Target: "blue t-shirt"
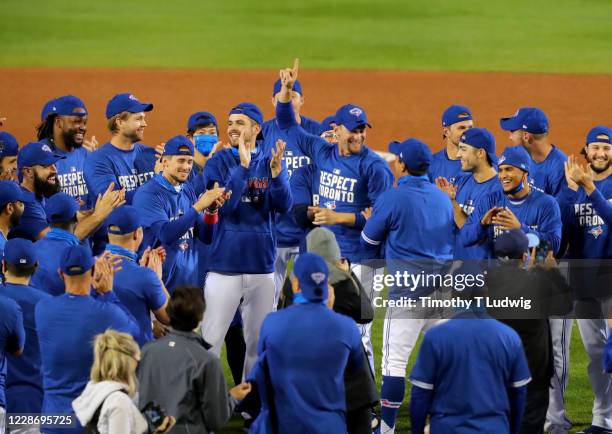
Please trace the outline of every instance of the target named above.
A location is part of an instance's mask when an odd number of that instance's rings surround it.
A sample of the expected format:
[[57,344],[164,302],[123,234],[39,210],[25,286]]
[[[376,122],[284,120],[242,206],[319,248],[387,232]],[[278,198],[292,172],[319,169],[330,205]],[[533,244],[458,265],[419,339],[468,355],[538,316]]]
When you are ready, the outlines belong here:
[[141,347],[153,339],[150,311],[155,311],[163,307],[167,300],[165,292],[159,279],[153,270],[139,265],[135,259],[135,254],[115,245],[107,244],[107,250],[122,257],[121,270],[114,274],[113,290],[121,302],[132,314],[139,326],[139,334],[135,339]]
[[47,302],[51,296],[28,285],[7,283],[0,290],[1,294],[13,300],[20,306],[23,316],[23,321],[26,337],[24,351],[19,357],[8,356],[7,402],[7,413],[40,413],[42,408],[43,392],[40,352],[35,320],[35,307],[40,301]]
[[32,277],[30,285],[53,296],[57,296],[63,294],[65,290],[64,283],[59,274],[60,260],[63,252],[67,247],[80,244],[78,238],[72,234],[64,230],[57,228],[53,228],[41,239],[34,244],[37,251],[39,265]]
[[445,177],[450,183],[455,183],[457,177],[462,174],[461,167],[461,163],[460,159],[451,160],[448,156],[446,148],[432,155],[432,161],[428,171],[429,178],[432,182],[439,177]]
[[[194,238],[194,227],[201,218],[192,206],[198,199],[190,183],[185,183],[175,188],[160,174],[156,174],[152,180],[139,188],[134,197],[133,204],[139,210],[145,235],[141,248],[149,246],[155,247],[161,245],[165,248],[167,256],[163,266],[163,281],[170,292],[179,285],[197,285],[198,256]],[[185,224],[185,231],[174,239],[165,239],[168,234],[167,228],[168,222],[174,222],[183,217],[189,221]]]
[[276,107],[277,120],[282,128],[289,129],[296,142],[297,147],[306,155],[310,157],[316,169],[313,188],[313,205],[343,213],[355,213],[355,225],[351,227],[343,225],[333,225],[328,227],[335,235],[343,255],[356,264],[365,259],[372,259],[371,252],[364,252],[360,245],[360,236],[365,220],[360,212],[372,206],[380,194],[393,186],[393,177],[388,164],[379,156],[364,145],[359,153],[347,156],[340,155],[337,145],[328,143],[319,136],[308,134],[296,123],[290,103],[278,103]]
[[[482,199],[495,192],[504,193],[500,182],[497,176],[481,183],[477,182],[473,175],[461,173],[455,180],[455,185],[457,186],[456,201],[464,212],[469,217]],[[486,259],[488,254],[485,246],[481,244],[476,244],[466,247],[460,241],[460,237],[457,235],[454,247],[454,259],[475,260]],[[456,233],[462,230],[455,227]]]
[[556,197],[559,193],[562,186],[566,184],[564,169],[564,163],[568,158],[565,154],[553,145],[551,150],[543,162],[537,163],[532,159],[529,176],[529,183],[537,189],[545,193]]
[[[50,299],[38,304],[35,309],[35,318],[40,348],[44,391],[43,408],[42,413],[72,414],[75,418],[71,405],[72,401],[77,398],[84,388],[90,377],[90,371],[93,361],[93,343],[95,336],[110,328],[122,332],[127,332],[136,338],[139,334],[138,326],[132,317],[119,302],[114,293],[111,292],[95,299],[89,295],[78,295],[67,293]],[[64,434],[82,432],[82,427],[73,430],[59,429],[44,429],[43,432]]]
[[4,253],[5,247],[7,240],[3,233],[1,231],[0,233],[0,258],[4,258]]
[[515,331],[508,326],[481,313],[465,312],[457,315],[449,321],[432,328],[424,336],[416,362],[410,375],[410,380],[413,385],[425,389],[434,391],[433,398],[430,409],[430,428],[432,433],[452,434],[463,433],[509,433],[510,404],[507,389],[525,386],[531,379],[521,340]]
[[293,434],[342,433],[346,432],[345,416],[346,404],[344,381],[345,369],[359,369],[364,359],[360,336],[354,322],[349,318],[334,312],[321,303],[297,304],[267,316],[262,324],[258,349],[258,354],[265,352],[271,376],[276,414],[281,432],[289,432]]
[[[262,129],[264,136],[264,146],[273,150],[276,146],[276,141],[280,139],[286,142],[286,146],[284,156],[284,160],[290,180],[295,170],[311,163],[310,158],[304,154],[296,144],[293,130],[282,130],[275,119],[271,119],[263,124]],[[304,237],[304,232],[296,223],[291,212],[276,215],[276,227],[277,245],[280,247],[288,247],[297,246]],[[312,119],[302,116],[300,126],[307,132],[314,135],[319,135],[321,128],[321,124]]]
[[7,353],[15,352],[24,347],[26,337],[23,322],[23,318],[21,309],[15,301],[0,294],[0,407],[6,407],[6,401],[5,388],[7,373]]
[[46,199],[43,197],[39,198],[33,193],[23,187],[21,187],[24,205],[24,210],[19,223],[15,230],[25,233],[29,239],[34,240],[38,239],[40,232],[47,228],[48,224],[45,211],[45,207]]
[[76,199],[81,200],[86,204],[88,199],[88,191],[84,175],[85,162],[89,152],[83,147],[76,148],[68,152],[62,150],[55,146],[53,142],[44,138],[41,142],[45,143],[51,147],[54,153],[65,157],[65,159],[58,160],[55,164],[57,169],[57,177],[62,190],[65,193]]

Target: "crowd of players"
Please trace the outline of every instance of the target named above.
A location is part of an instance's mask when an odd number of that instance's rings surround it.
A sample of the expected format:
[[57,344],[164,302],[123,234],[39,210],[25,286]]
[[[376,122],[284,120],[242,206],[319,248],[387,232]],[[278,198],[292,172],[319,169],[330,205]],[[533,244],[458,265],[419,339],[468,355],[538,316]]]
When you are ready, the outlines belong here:
[[[281,71],[272,93],[277,117],[265,122],[258,106],[243,102],[230,110],[227,125],[228,143],[221,143],[219,125],[213,113],[198,112],[189,117],[186,134],[174,136],[156,148],[143,145],[146,115],[154,107],[125,92],[110,99],[106,111],[111,140],[103,145],[86,140],[88,111],[81,99],[71,95],[54,98],[43,106],[36,140],[20,148],[9,132],[0,132],[0,245],[4,286],[0,290],[0,421],[7,414],[75,414],[73,402],[87,387],[94,358],[93,339],[109,328],[130,334],[144,353],[140,372],[141,408],[153,400],[177,420],[171,432],[210,432],[227,421],[227,410],[249,393],[247,379],[259,389],[242,402],[244,413],[259,414],[252,432],[315,433],[372,432],[392,433],[404,395],[407,362],[421,332],[427,332],[412,373],[412,432],[423,432],[428,414],[432,432],[542,432],[565,433],[571,426],[564,409],[573,310],[590,360],[588,373],[595,399],[590,433],[612,432],[612,385],[609,334],[605,318],[612,303],[610,279],[612,200],[612,129],[598,125],[588,132],[585,145],[575,147],[585,158],[586,166],[548,142],[549,120],[539,108],[525,107],[500,122],[512,142],[499,156],[492,132],[478,126],[467,106],[452,105],[442,113],[443,150],[433,155],[427,145],[415,138],[389,144],[397,180],[386,161],[365,145],[369,123],[363,108],[349,103],[321,123],[302,115],[303,94],[296,65]],[[550,320],[503,325],[477,309],[465,311],[448,321],[418,309],[391,306],[386,310],[381,360],[380,420],[371,420],[371,402],[365,402],[358,427],[346,412],[344,375],[361,363],[376,372],[369,321],[354,321],[328,310],[337,268],[358,279],[355,288],[371,301],[377,267],[372,260],[433,260],[441,263],[480,262],[503,256],[513,268],[505,277],[518,283],[533,259],[533,238],[547,246],[545,268],[556,268],[555,257],[569,259],[568,282],[572,292],[571,306]],[[236,387],[217,422],[186,415],[173,392],[198,369],[219,362],[194,363],[187,368],[154,344],[163,336],[167,347],[197,345],[218,358],[225,340]],[[199,327],[178,317],[188,287],[204,288]],[[334,254],[329,257],[309,246],[308,235],[316,227],[329,228]],[[293,306],[272,313],[285,298],[282,294],[289,264],[295,260]],[[434,296],[442,289],[423,286],[412,291],[392,290],[388,296]],[[64,428],[29,425],[15,432],[71,432]],[[202,385],[227,394],[212,376]],[[83,427],[91,420],[76,412]],[[528,345],[536,327],[540,337]],[[256,405],[248,400],[258,394]]]

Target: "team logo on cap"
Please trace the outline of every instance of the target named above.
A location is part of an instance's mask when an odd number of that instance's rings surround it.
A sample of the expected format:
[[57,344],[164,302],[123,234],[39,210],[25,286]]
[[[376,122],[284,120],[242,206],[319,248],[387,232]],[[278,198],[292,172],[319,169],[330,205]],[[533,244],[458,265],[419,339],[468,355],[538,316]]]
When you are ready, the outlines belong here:
[[19,263],[22,264],[26,264],[27,262],[27,260],[23,258],[21,258],[20,260],[19,258]]
[[131,94],[127,97],[131,100],[138,101],[138,99],[132,94]]
[[362,115],[363,111],[359,108],[357,107],[355,107],[350,110],[349,109],[349,113],[353,115],[354,116],[358,117]]
[[587,233],[589,233],[596,239],[601,235],[603,234],[603,230],[601,226],[601,225],[598,226],[593,228]]
[[311,274],[311,278],[315,283],[320,284],[325,280],[325,274],[321,272],[316,272]]
[[52,153],[52,151],[49,146],[45,144],[41,148],[41,150],[45,152]]
[[466,140],[466,136],[464,135],[461,136],[461,141],[465,141]]
[[503,163],[506,159],[507,158],[503,155],[499,158],[498,163],[499,164]]

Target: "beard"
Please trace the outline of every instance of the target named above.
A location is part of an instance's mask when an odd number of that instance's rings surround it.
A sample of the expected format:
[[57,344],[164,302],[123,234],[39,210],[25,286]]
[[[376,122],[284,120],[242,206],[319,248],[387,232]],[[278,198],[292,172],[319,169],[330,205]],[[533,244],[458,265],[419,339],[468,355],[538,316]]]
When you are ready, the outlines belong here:
[[41,178],[36,175],[34,177],[34,191],[37,196],[41,196],[47,198],[59,192],[61,188],[56,178],[55,184],[49,183],[48,181]]
[[75,141],[75,137],[78,131],[63,131],[62,134],[63,140],[66,145],[70,150],[75,149],[82,147],[83,143],[78,143]]
[[19,212],[14,212],[10,215],[9,219],[9,223],[11,228],[18,226],[20,222],[22,214],[22,212],[18,213]]
[[596,167],[593,162],[589,160],[589,165],[590,167],[595,173],[600,174],[606,171],[610,168],[611,162],[610,160],[607,161],[604,167]]

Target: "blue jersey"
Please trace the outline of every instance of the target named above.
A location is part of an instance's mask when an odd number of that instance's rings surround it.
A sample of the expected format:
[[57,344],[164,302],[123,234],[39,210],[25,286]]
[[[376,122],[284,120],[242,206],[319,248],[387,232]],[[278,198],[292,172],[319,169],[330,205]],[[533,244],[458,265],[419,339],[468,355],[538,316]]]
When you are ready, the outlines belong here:
[[529,176],[529,181],[530,185],[543,192],[550,195],[556,196],[560,193],[561,187],[565,184],[564,163],[568,158],[565,154],[553,145],[551,150],[543,162],[537,163],[532,159]]
[[230,149],[219,150],[207,163],[205,170],[205,185],[210,188],[217,182],[233,193],[230,198],[219,211],[219,222],[214,227],[214,235],[209,253],[214,260],[210,262],[209,271],[221,272],[253,274],[273,273],[276,254],[276,245],[274,223],[277,214],[286,212],[291,208],[292,200],[285,168],[278,177],[272,178],[270,163],[271,156],[270,151],[263,151],[263,142],[257,142],[257,149],[252,155],[249,168],[244,168],[240,163],[239,157]]
[[[196,285],[198,277],[197,251],[194,241],[194,228],[202,216],[191,206],[198,200],[190,183],[185,183],[175,188],[161,174],[157,174],[150,182],[139,188],[134,197],[133,204],[140,212],[145,235],[141,248],[149,246],[155,247],[161,245],[165,248],[167,255],[163,268],[163,280],[170,292],[176,287],[182,285]],[[171,224],[180,225],[179,231],[171,231]]]
[[96,151],[89,155],[85,163],[85,178],[89,194],[90,203],[94,205],[98,195],[103,193],[111,183],[115,183],[115,189],[126,188],[126,201],[130,204],[136,189],[142,185],[154,175],[150,159],[145,157],[151,152],[148,146],[138,143],[134,144],[133,149],[128,151],[122,150],[108,142]]
[[[310,158],[304,154],[296,144],[295,134],[295,130],[281,130],[275,118],[263,124],[262,129],[264,136],[264,143],[266,148],[273,149],[276,145],[276,141],[280,139],[286,142],[286,146],[284,156],[284,160],[289,178],[291,178],[294,171],[299,168],[311,163]],[[277,215],[276,222],[276,227],[277,245],[281,247],[290,247],[298,245],[304,236],[304,232],[296,223],[291,212]],[[302,116],[300,126],[307,132],[314,135],[318,135],[321,128],[321,124],[309,118]]]
[[507,207],[512,211],[521,223],[521,230],[526,233],[534,233],[541,240],[545,240],[550,244],[552,249],[555,253],[559,250],[561,238],[562,224],[559,206],[554,198],[537,190],[532,189],[528,195],[520,200],[511,200],[501,192],[495,192],[483,198],[472,213],[459,233],[460,241],[467,247],[481,242],[488,253],[487,258],[493,258],[493,243],[495,238],[502,230],[498,227],[493,225],[483,226],[481,222],[482,218],[492,207]]
[[[504,193],[497,175],[488,180],[481,183],[476,181],[473,175],[469,174],[461,174],[455,179],[455,184],[457,188],[456,201],[467,216],[471,215],[475,208],[482,199],[493,193]],[[488,255],[487,250],[482,244],[475,244],[467,247],[463,245],[459,236],[457,236],[455,241],[454,250],[454,259],[472,260],[486,259]],[[460,232],[460,229],[456,228],[456,233]]]
[[432,182],[439,177],[445,177],[450,183],[455,183],[457,177],[462,173],[461,168],[461,163],[460,159],[453,160],[449,158],[446,148],[434,154],[428,172],[429,177]]
[[[44,390],[43,408],[42,413],[72,414],[76,420],[70,403],[81,393],[90,377],[90,370],[93,363],[93,343],[95,336],[111,328],[117,331],[130,333],[134,337],[138,337],[138,327],[131,316],[121,307],[114,293],[111,292],[95,299],[89,295],[78,295],[66,293],[38,304],[35,309],[35,318],[39,340]],[[46,429],[42,432],[63,434],[82,433],[81,427],[72,430],[64,429]]]
[[430,428],[432,433],[452,434],[461,433],[510,433],[510,404],[508,396],[508,388],[524,387],[531,379],[521,340],[516,332],[508,326],[481,313],[465,312],[457,315],[452,319],[429,330],[424,336],[416,362],[410,375],[410,380],[413,385],[434,392],[430,410]]
[[0,294],[0,406],[6,408],[6,401],[5,388],[7,373],[7,361],[6,354],[15,352],[24,347],[26,337],[23,322],[23,318],[21,309],[15,301]]
[[1,231],[0,233],[0,258],[4,258],[4,253],[5,247],[7,240],[5,236]]
[[63,294],[65,290],[64,283],[59,274],[60,262],[64,249],[70,246],[79,244],[79,240],[73,234],[58,228],[53,228],[41,239],[34,244],[37,251],[39,265],[32,277],[30,284],[34,287],[53,296],[57,296]]
[[135,339],[141,347],[153,338],[150,312],[161,308],[167,303],[167,298],[160,280],[153,270],[138,265],[136,254],[115,245],[107,244],[107,250],[121,257],[121,270],[114,274],[113,290],[123,305],[132,315],[138,324],[140,333]]
[[0,289],[1,294],[12,299],[20,306],[23,316],[23,323],[26,337],[24,351],[19,357],[8,356],[7,402],[7,413],[41,413],[43,397],[43,391],[41,367],[41,358],[35,320],[35,306],[40,302],[47,302],[51,296],[28,285],[6,283],[4,288]]
[[39,233],[48,227],[48,223],[46,218],[45,207],[46,199],[43,197],[38,197],[33,193],[26,189],[21,187],[24,205],[24,210],[16,230],[25,234],[29,239],[34,240],[38,239]]
[[313,205],[343,213],[355,213],[355,225],[351,227],[342,225],[334,225],[328,227],[335,235],[343,255],[356,264],[365,259],[372,259],[371,252],[364,251],[360,245],[360,234],[366,219],[360,213],[365,209],[372,206],[380,194],[393,186],[393,176],[388,165],[382,158],[364,145],[359,153],[348,156],[340,155],[337,145],[328,143],[324,139],[307,133],[296,123],[290,103],[277,103],[277,118],[281,128],[288,129],[295,139],[296,144],[303,153],[311,158],[316,168],[313,187]]
[[258,347],[258,355],[265,354],[271,375],[270,381],[273,388],[273,402],[278,420],[279,432],[290,432],[294,434],[315,434],[342,433],[346,432],[345,416],[346,404],[344,381],[345,370],[359,369],[363,361],[363,349],[359,333],[353,321],[347,317],[334,312],[321,303],[298,304],[271,314],[266,317],[262,325]]
[[40,143],[45,143],[50,146],[54,153],[66,158],[59,160],[55,163],[57,170],[57,177],[60,185],[63,192],[87,204],[88,196],[88,191],[84,175],[85,161],[90,153],[83,147],[76,148],[71,151],[67,152],[60,149],[51,141],[47,139],[43,139]]

